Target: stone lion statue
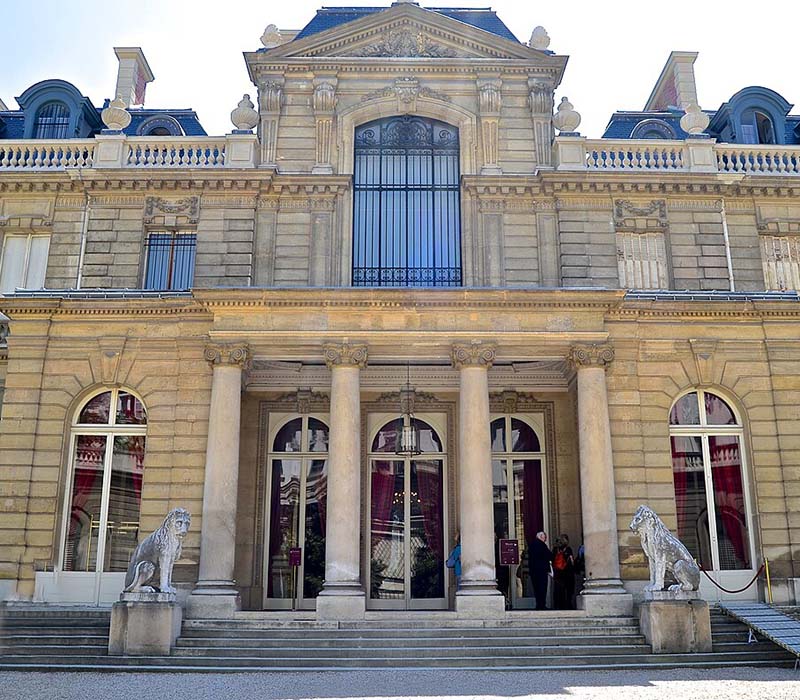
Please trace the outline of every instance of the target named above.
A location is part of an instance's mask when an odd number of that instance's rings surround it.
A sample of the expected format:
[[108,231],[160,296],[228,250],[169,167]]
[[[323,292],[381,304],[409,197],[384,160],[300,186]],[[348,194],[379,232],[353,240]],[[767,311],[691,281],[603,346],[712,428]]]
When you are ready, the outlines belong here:
[[124,593],[147,592],[155,592],[154,587],[145,585],[155,573],[157,567],[159,570],[159,591],[165,593],[176,593],[171,581],[174,563],[180,558],[183,540],[189,529],[191,522],[191,515],[186,509],[176,508],[169,512],[160,527],[141,542],[134,551],[126,575]]
[[630,524],[630,529],[640,535],[642,547],[649,561],[650,573],[650,584],[645,587],[646,592],[664,590],[666,572],[672,573],[677,583],[668,587],[668,591],[696,591],[700,586],[700,569],[689,552],[676,536],[670,532],[656,513],[648,506],[640,505]]

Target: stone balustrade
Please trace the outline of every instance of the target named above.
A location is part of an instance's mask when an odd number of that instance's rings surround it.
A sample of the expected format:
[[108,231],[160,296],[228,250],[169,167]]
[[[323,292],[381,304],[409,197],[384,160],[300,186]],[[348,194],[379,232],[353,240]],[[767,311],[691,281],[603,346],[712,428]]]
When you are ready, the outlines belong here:
[[68,139],[55,141],[35,140],[0,140],[0,171],[43,171],[76,168],[141,168],[164,169],[253,168],[258,165],[257,137],[252,134],[231,134],[221,137],[129,137],[123,134],[112,133],[100,135],[93,139],[77,140]]
[[800,175],[800,146],[758,146],[718,144],[712,139],[663,140],[607,139],[591,139],[561,136],[554,140],[554,162],[556,169],[562,171],[692,173],[726,173],[780,175]]
[[720,172],[733,173],[777,175],[800,175],[800,146],[749,146],[721,144],[715,147],[718,168]]
[[0,171],[7,170],[41,170],[60,169],[69,167],[84,168],[92,167],[95,153],[96,141],[92,139],[85,140],[62,140],[58,141],[28,140],[15,141],[11,140],[0,140]]

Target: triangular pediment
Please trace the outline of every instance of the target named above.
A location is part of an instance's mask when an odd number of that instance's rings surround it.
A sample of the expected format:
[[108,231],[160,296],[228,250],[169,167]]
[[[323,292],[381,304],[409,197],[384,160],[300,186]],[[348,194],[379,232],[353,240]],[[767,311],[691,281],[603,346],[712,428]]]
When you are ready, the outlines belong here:
[[285,58],[396,58],[463,59],[478,58],[535,60],[539,58],[549,62],[555,57],[484,30],[412,4],[401,4],[334,27],[301,39],[292,41],[259,54],[270,60]]

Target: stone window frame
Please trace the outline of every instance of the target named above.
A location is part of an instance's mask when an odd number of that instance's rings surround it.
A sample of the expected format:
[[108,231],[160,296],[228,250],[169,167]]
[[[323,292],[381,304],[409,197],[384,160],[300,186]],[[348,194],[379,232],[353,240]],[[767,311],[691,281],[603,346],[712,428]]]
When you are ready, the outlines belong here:
[[[387,117],[402,116],[409,113],[398,109],[398,98],[394,94],[360,102],[337,113],[337,144],[338,148],[337,173],[353,178],[355,166],[355,130],[358,126]],[[438,120],[456,127],[459,133],[459,170],[461,178],[480,174],[476,149],[478,130],[478,115],[460,106],[437,98],[420,96],[415,101],[413,115]],[[352,192],[342,210],[338,232],[338,240],[333,241],[333,249],[340,251],[336,285],[351,287],[353,228],[354,218]],[[469,216],[472,203],[464,191],[462,184],[460,201],[461,237],[462,289],[475,285],[473,270],[473,249],[475,236]]]

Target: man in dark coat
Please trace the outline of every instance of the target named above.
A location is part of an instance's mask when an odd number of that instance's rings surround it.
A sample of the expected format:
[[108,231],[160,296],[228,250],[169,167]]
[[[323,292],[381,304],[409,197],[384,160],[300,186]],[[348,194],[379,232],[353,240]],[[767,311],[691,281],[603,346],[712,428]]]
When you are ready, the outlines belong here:
[[536,604],[536,610],[547,610],[546,605],[548,582],[551,571],[551,563],[554,556],[546,543],[547,537],[546,533],[540,531],[529,547],[529,563]]

